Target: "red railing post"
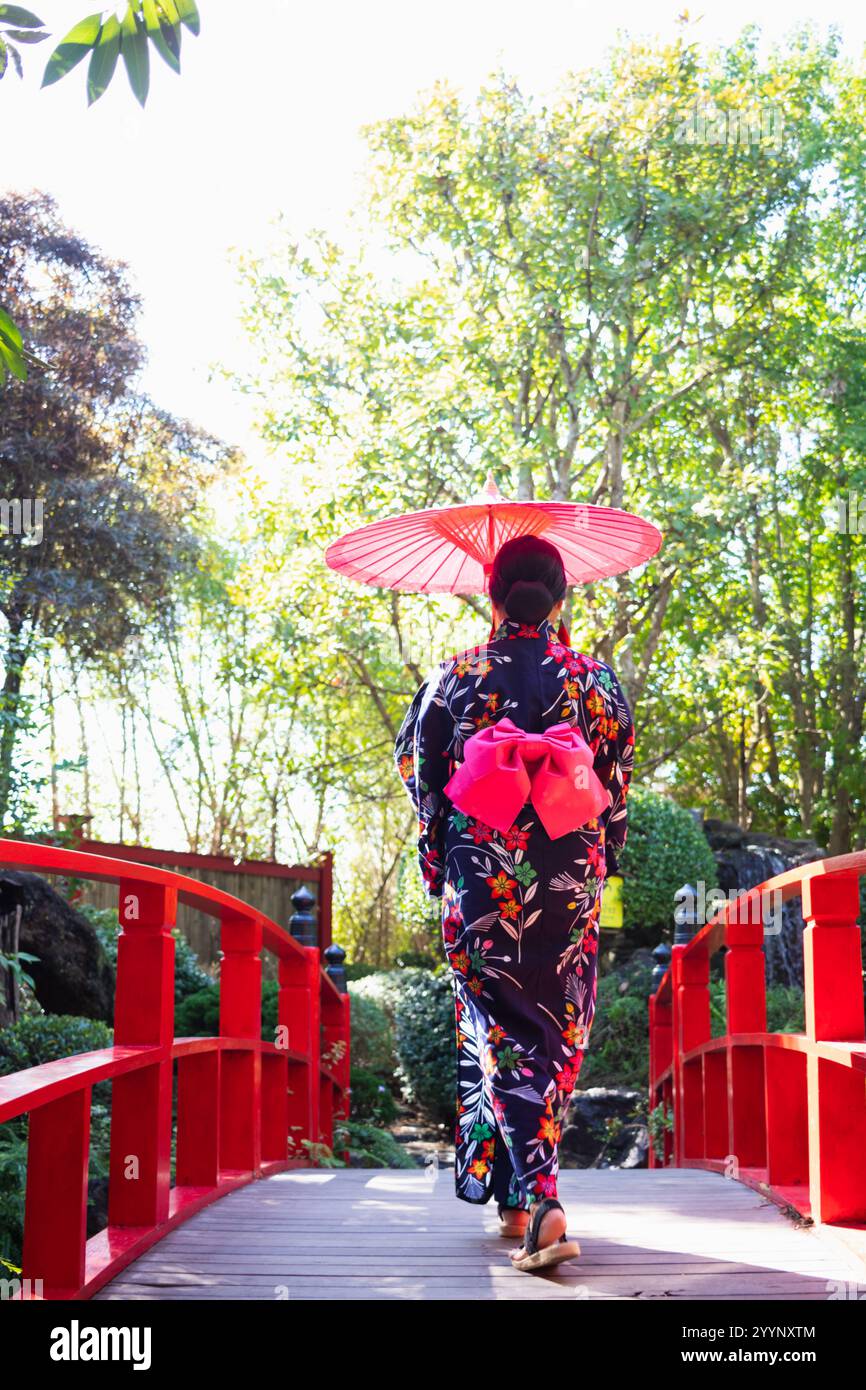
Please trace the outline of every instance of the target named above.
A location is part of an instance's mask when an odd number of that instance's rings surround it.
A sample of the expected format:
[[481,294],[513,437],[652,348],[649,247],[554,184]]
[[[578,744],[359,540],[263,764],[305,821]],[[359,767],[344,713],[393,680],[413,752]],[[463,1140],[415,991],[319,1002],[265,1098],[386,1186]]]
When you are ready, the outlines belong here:
[[174,973],[175,943],[171,933],[176,919],[177,889],[162,885],[122,879],[119,884],[119,918],[122,930],[118,940],[114,1045],[155,1045],[162,1051],[155,1063],[113,1080],[110,1152],[109,1217],[110,1225],[147,1226],[164,1222],[169,1211],[172,1104],[172,1047],[174,1018]]
[[[650,1109],[654,1109],[658,1104],[664,1106],[663,1097],[656,1094],[657,1088],[656,1083],[657,1079],[665,1069],[671,1065],[673,1052],[672,1009],[670,1000],[660,1001],[657,994],[650,994],[649,999],[649,1029]],[[650,1144],[648,1165],[652,1168],[665,1166],[663,1158],[657,1158],[654,1145]]]
[[176,1183],[178,1187],[213,1187],[219,1183],[219,1158],[221,1053],[215,1050],[178,1058],[177,1110]]
[[741,1167],[763,1166],[766,1162],[766,1124],[764,1054],[761,1046],[738,1044],[735,1039],[738,1034],[764,1032],[766,1028],[766,994],[763,946],[764,934],[763,901],[760,893],[748,893],[734,900],[725,910],[725,930],[726,1032],[731,1041],[728,1048],[728,1132],[732,1155]]
[[[225,1038],[248,1039],[257,1043],[261,1040],[261,1011],[263,926],[258,914],[243,915],[235,912],[224,912],[221,921],[220,1006],[220,1035]],[[261,1054],[258,1047],[243,1049],[224,1049],[221,1056],[220,1117],[220,1168],[243,1173],[259,1173],[261,1165]]]
[[308,1044],[311,1110],[310,1122],[313,1142],[318,1145],[322,1142],[321,1121],[321,990],[320,982],[321,968],[320,951],[315,947],[309,946],[304,948],[306,954],[309,984],[309,1039]]
[[[803,915],[806,923],[803,940],[806,1035],[812,1041],[864,1042],[864,1005],[860,943],[858,878],[855,874],[826,876],[820,875],[806,877],[802,890]],[[831,1063],[810,1050],[807,1067],[810,1198],[813,1219],[824,1223],[866,1220],[866,1102],[863,1073]]]
[[43,1296],[55,1297],[63,1291],[76,1292],[84,1282],[88,1167],[91,1091],[89,1086],[62,1098],[39,1107],[31,1113],[29,1128],[24,1240],[22,1261],[24,1278],[32,1283],[41,1279]]
[[688,951],[685,946],[675,946],[672,951],[672,975],[675,1031],[674,1058],[675,1162],[680,1163],[683,1159],[703,1157],[703,1090],[700,1064],[684,1063],[683,1054],[708,1039],[711,1034],[709,996],[709,961],[705,952]]
[[[120,903],[114,1046],[82,1056],[57,1060],[0,1079],[0,1123],[30,1113],[23,1263],[27,1297],[87,1298],[179,1222],[238,1185],[288,1165],[289,1096],[301,1135],[314,1143],[321,1142],[320,1098],[324,1089],[329,1107],[347,1105],[349,1003],[338,980],[323,978],[318,949],[304,947],[277,924],[230,894],[155,866],[28,842],[0,840],[0,864],[118,884]],[[178,900],[222,920],[221,1037],[174,1039],[174,927]],[[107,1082],[113,1086],[108,1228],[86,1242],[87,1179],[92,1085]],[[279,1036],[261,1039],[261,947],[275,952],[280,961]],[[173,1059],[178,1063],[178,1126],[176,1187],[170,1192]],[[328,1026],[341,1043],[321,1075],[321,1028],[323,992]],[[287,1069],[293,1072],[287,1096]]]
[[302,1157],[304,1143],[318,1143],[319,1083],[319,953],[315,947],[305,947],[302,955],[280,959],[279,967],[278,1021],[290,1053],[288,1073],[288,1119],[291,1157]]

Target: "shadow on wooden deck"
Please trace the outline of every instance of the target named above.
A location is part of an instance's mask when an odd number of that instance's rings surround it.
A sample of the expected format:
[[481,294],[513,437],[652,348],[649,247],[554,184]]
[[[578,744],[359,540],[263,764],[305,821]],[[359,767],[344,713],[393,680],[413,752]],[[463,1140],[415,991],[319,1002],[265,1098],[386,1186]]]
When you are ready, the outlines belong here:
[[509,1243],[498,1235],[495,1204],[478,1208],[454,1199],[452,1170],[366,1170],[294,1170],[232,1193],[173,1232],[97,1294],[96,1299],[390,1300],[689,1299],[720,1300],[825,1300],[866,1294],[866,1267],[853,1253],[809,1228],[797,1226],[758,1193],[718,1175],[696,1170],[567,1170],[560,1175],[560,1198],[568,1211],[569,1231],[581,1241],[582,1258],[546,1275],[524,1275],[509,1267]]

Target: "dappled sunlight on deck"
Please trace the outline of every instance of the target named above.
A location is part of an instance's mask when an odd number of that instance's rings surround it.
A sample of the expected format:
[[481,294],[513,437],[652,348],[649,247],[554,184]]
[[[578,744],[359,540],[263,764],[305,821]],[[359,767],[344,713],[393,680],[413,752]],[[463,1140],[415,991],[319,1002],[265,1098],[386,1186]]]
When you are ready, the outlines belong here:
[[101,1299],[403,1300],[674,1299],[744,1300],[837,1298],[866,1279],[866,1268],[851,1253],[823,1239],[814,1229],[792,1223],[778,1208],[747,1187],[713,1173],[690,1170],[567,1170],[560,1177],[560,1194],[568,1214],[569,1230],[582,1244],[582,1258],[538,1277],[512,1270],[507,1256],[514,1243],[499,1237],[495,1205],[476,1207],[454,1199],[452,1172],[347,1169],[327,1173],[291,1171],[232,1193],[169,1235],[97,1295]]

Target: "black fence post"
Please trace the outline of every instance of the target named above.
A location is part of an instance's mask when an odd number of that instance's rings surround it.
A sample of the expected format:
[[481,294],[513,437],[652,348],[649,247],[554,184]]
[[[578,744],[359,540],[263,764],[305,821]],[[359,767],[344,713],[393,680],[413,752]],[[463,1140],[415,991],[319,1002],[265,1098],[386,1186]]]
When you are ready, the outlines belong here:
[[306,885],[302,884],[292,895],[291,900],[295,910],[290,920],[289,929],[292,936],[302,944],[306,946],[314,946],[318,945],[316,923],[316,916],[313,910],[317,901]]
[[674,945],[686,945],[694,937],[698,923],[697,905],[698,897],[697,889],[687,884],[680,888],[675,894],[674,929]]
[[654,994],[658,991],[661,981],[670,965],[671,957],[671,946],[665,942],[661,942],[654,949],[652,953],[655,964],[652,972],[650,993]]
[[346,951],[337,944],[331,944],[323,953],[326,964],[325,969],[326,973],[332,980],[337,989],[341,993],[345,993],[347,988],[345,964]]

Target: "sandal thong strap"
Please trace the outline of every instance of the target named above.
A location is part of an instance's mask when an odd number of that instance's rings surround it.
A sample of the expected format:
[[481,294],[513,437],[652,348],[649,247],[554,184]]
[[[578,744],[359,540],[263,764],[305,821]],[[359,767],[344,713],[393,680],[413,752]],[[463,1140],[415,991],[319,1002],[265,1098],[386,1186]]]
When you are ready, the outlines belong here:
[[[556,1198],[544,1198],[533,1207],[523,1244],[527,1255],[535,1255],[538,1251],[538,1238],[543,1218],[548,1212],[556,1209],[563,1211],[561,1203]],[[560,1242],[567,1240],[565,1234],[560,1238]]]

